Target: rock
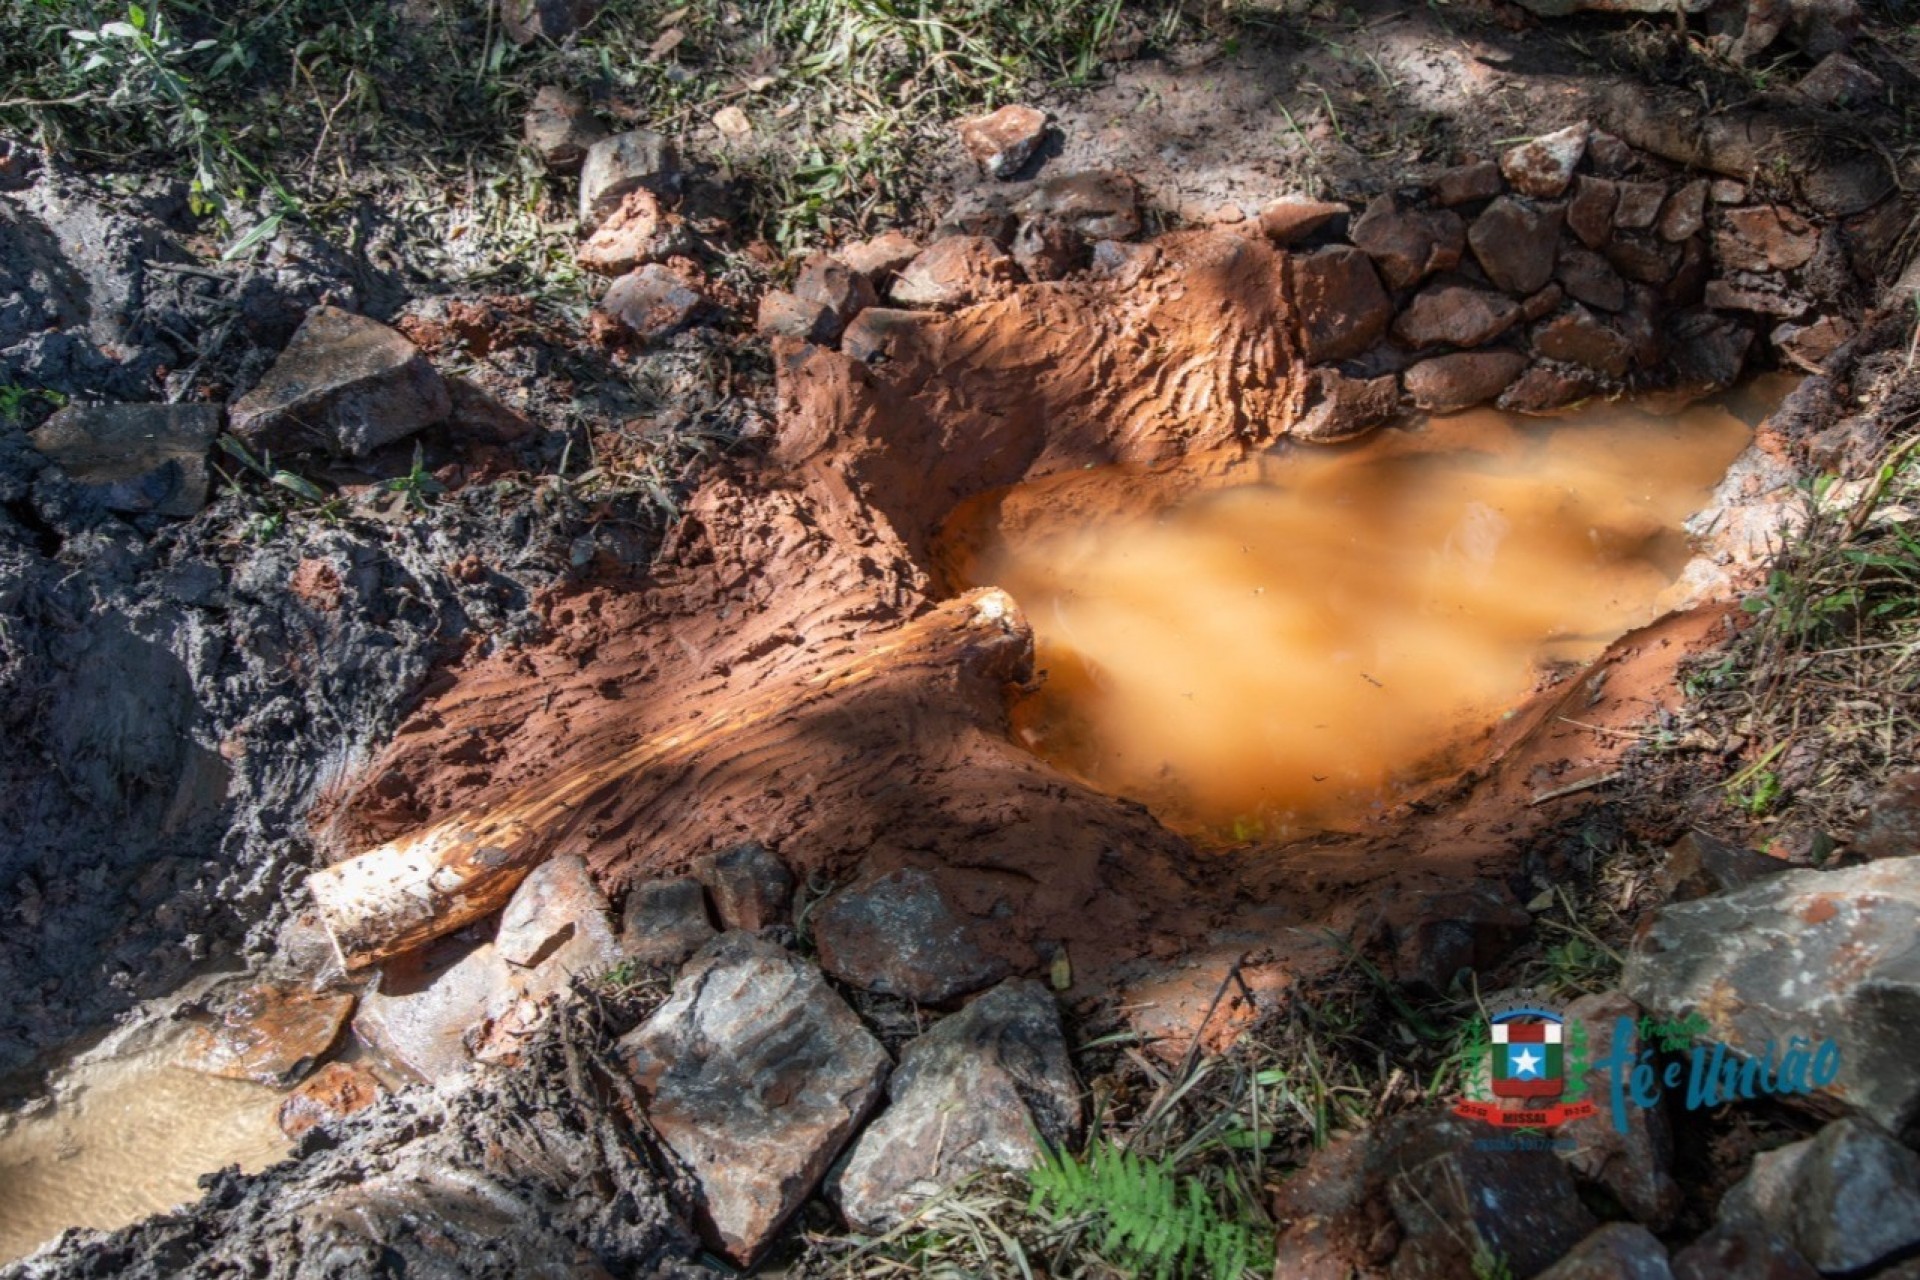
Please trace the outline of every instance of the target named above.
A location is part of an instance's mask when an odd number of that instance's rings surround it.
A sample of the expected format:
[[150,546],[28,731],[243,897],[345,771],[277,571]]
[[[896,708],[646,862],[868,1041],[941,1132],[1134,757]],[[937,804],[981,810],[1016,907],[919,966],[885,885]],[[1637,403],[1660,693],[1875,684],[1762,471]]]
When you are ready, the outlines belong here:
[[1806,324],[1782,323],[1771,332],[1768,339],[1776,349],[1801,368],[1816,372],[1822,371],[1826,360],[1837,350],[1855,336],[1856,330],[1851,322],[1841,316],[1821,316]]
[[608,132],[579,97],[558,86],[547,85],[537,91],[523,121],[523,137],[549,173],[570,174],[579,170],[590,147],[607,136]]
[[1696,235],[1681,243],[1679,259],[1671,277],[1658,294],[1667,306],[1679,307],[1695,306],[1702,301],[1704,289],[1711,267],[1710,256],[1705,237]]
[[208,450],[219,433],[223,413],[217,405],[126,404],[122,405],[67,405],[28,436],[35,449],[109,510],[130,513],[151,512],[165,516],[190,517],[206,505],[209,489]]
[[1685,901],[1740,889],[1790,869],[1790,864],[1743,847],[1732,845],[1697,831],[1687,833],[1668,849],[1664,877],[1671,885],[1670,898]]
[[1439,173],[1428,186],[1436,204],[1447,207],[1491,199],[1502,194],[1507,187],[1497,162],[1483,161],[1454,167]]
[[1039,982],[1017,978],[1001,984],[905,1046],[888,1085],[889,1104],[855,1144],[832,1186],[835,1198],[855,1228],[873,1233],[891,1229],[927,1197],[978,1171],[1030,1169],[1040,1153],[1039,1141],[1062,1147],[1074,1140],[1083,1123],[1081,1093],[1072,1069],[1053,996]]
[[1016,234],[1012,248],[1013,257],[1029,280],[1036,281],[1058,280],[1078,269],[1087,256],[1087,244],[1079,233],[1061,221],[1050,219],[1033,219],[1023,223]]
[[1512,412],[1541,415],[1554,413],[1572,406],[1601,390],[1601,385],[1591,372],[1544,364],[1534,364],[1500,396],[1497,407]]
[[696,273],[670,264],[646,264],[619,278],[605,293],[597,309],[647,342],[660,342],[706,319],[714,310]]
[[1730,318],[1708,309],[1697,309],[1676,315],[1669,322],[1669,359],[1679,384],[1684,388],[1717,389],[1733,385],[1742,374],[1753,339],[1752,330]]
[[705,892],[700,882],[690,877],[676,877],[643,883],[631,890],[625,908],[620,941],[621,951],[644,964],[666,967],[678,965],[713,938],[715,931],[709,919]]
[[740,139],[750,137],[753,131],[752,121],[745,110],[736,105],[729,105],[719,109],[711,118],[712,125],[724,137],[730,139]]
[[1727,178],[1715,178],[1711,184],[1710,191],[1713,202],[1718,205],[1732,205],[1745,203],[1748,193],[1747,187],[1741,182]]
[[515,968],[532,969],[554,961],[571,973],[586,973],[615,963],[620,951],[609,920],[610,906],[588,873],[584,859],[571,853],[550,857],[526,876],[502,912],[493,943],[499,957]]
[[1646,1227],[1633,1223],[1615,1222],[1603,1226],[1585,1238],[1557,1263],[1540,1273],[1539,1280],[1673,1280],[1667,1250]]
[[933,877],[920,869],[902,868],[861,886],[843,890],[830,897],[813,916],[814,937],[822,966],[835,977],[865,990],[902,997],[923,1004],[941,1004],[993,983],[1006,975],[1006,962],[982,951],[972,938],[966,922],[954,913]]
[[1676,190],[1665,202],[1657,223],[1657,233],[1664,240],[1677,243],[1695,235],[1703,228],[1711,181],[1701,178],[1685,184]]
[[1010,247],[1014,232],[1019,222],[1005,195],[997,191],[968,191],[956,198],[935,228],[934,237],[935,242],[956,237],[985,237],[1004,249]]
[[[1579,1179],[1605,1188],[1638,1222],[1663,1231],[1676,1219],[1684,1201],[1683,1192],[1671,1173],[1674,1140],[1663,1109],[1628,1106],[1625,1131],[1621,1132],[1609,1102],[1613,1083],[1605,1071],[1594,1067],[1586,1073],[1588,1096],[1600,1102],[1600,1113],[1565,1123],[1555,1135],[1572,1145],[1557,1148],[1555,1153]],[[1586,1028],[1589,1063],[1606,1062],[1613,1051],[1615,1031],[1622,1017],[1636,1027],[1642,1010],[1621,992],[1610,992],[1580,997],[1566,1008],[1567,1022]],[[1636,1031],[1629,1031],[1630,1061],[1637,1061],[1640,1040]]]
[[962,145],[987,174],[998,179],[1009,179],[1028,162],[1044,139],[1048,121],[1042,111],[1027,105],[1007,105],[985,116],[962,119],[956,126]]
[[511,40],[523,46],[540,39],[558,42],[590,23],[603,7],[604,0],[501,0],[500,11],[502,24]]
[[1844,218],[1866,212],[1887,197],[1895,188],[1896,184],[1885,162],[1876,154],[1837,157],[1798,174],[1801,194],[1814,211],[1829,218]]
[[1051,218],[1068,224],[1087,241],[1130,239],[1140,232],[1137,189],[1131,177],[1114,171],[1092,170],[1041,178],[1014,208],[1022,219]]
[[1629,144],[1614,134],[1595,128],[1588,134],[1587,159],[1595,172],[1610,178],[1616,178],[1640,167],[1642,160]]
[[960,236],[934,242],[903,269],[891,288],[892,300],[904,307],[937,310],[956,310],[1006,293],[1016,280],[1015,262],[992,240],[983,236]]
[[1523,194],[1539,198],[1556,198],[1566,191],[1586,150],[1590,126],[1580,123],[1536,138],[1504,153],[1500,161],[1501,171],[1512,186]]
[[663,262],[672,257],[689,257],[698,252],[700,242],[682,217],[666,210],[653,192],[642,189],[629,192],[576,252],[575,259],[581,269],[606,276],[620,276],[649,263]]
[[1465,225],[1457,215],[1447,210],[1429,212],[1402,207],[1390,193],[1376,198],[1351,228],[1349,239],[1372,259],[1390,289],[1406,288],[1435,272],[1449,270],[1458,265],[1466,243]]
[[511,988],[509,968],[489,943],[473,943],[455,938],[439,942],[383,965],[377,989],[363,995],[352,1025],[357,1036],[390,1062],[426,1081],[436,1081],[468,1068],[472,1060],[465,1040],[469,1029],[484,1026],[490,1006]]
[[1387,1137],[1387,1198],[1405,1236],[1391,1267],[1396,1280],[1434,1280],[1475,1274],[1475,1256],[1502,1259],[1514,1277],[1534,1276],[1572,1249],[1598,1225],[1582,1204],[1565,1166],[1546,1151],[1488,1151],[1475,1145],[1488,1131],[1473,1121],[1442,1113],[1412,1112],[1391,1123]]
[[743,1266],[758,1258],[787,1217],[814,1192],[829,1166],[880,1095],[889,1063],[885,1052],[813,967],[770,941],[733,931],[704,946],[683,970],[668,1001],[645,1023],[620,1041],[621,1056],[646,1102],[648,1120],[664,1142],[689,1166],[700,1188],[700,1227],[715,1247]]
[[1392,325],[1395,338],[1416,348],[1446,345],[1467,348],[1480,346],[1499,336],[1519,320],[1520,306],[1503,295],[1465,286],[1445,285],[1431,287],[1416,296]]
[[1342,1136],[1309,1156],[1304,1166],[1281,1181],[1273,1196],[1273,1215],[1280,1227],[1273,1280],[1347,1280],[1356,1274],[1369,1277],[1382,1274],[1399,1242],[1398,1228],[1385,1201],[1379,1179],[1379,1131],[1362,1131]]
[[1469,243],[1491,282],[1500,289],[1519,294],[1530,294],[1543,287],[1553,276],[1560,233],[1566,212],[1562,206],[1540,206],[1508,196],[1494,200],[1475,220],[1468,233]]
[[1621,274],[1634,282],[1657,286],[1666,285],[1679,268],[1682,250],[1669,243],[1643,237],[1617,236],[1604,250],[1605,259]]
[[581,169],[579,199],[579,219],[583,230],[590,232],[618,208],[626,196],[634,191],[644,189],[664,195],[676,180],[676,161],[672,145],[662,136],[647,130],[634,130],[603,138],[590,145]]
[[1654,227],[1667,198],[1667,187],[1661,182],[1620,182],[1614,184],[1615,196],[1614,226],[1627,230],[1646,230]]
[[1533,348],[1543,357],[1564,363],[1580,365],[1617,380],[1625,376],[1632,363],[1632,347],[1627,338],[1578,303],[1572,303],[1559,313],[1538,325],[1532,333]]
[[284,453],[315,449],[359,457],[445,419],[452,409],[448,388],[428,360],[400,333],[379,323],[327,305],[312,310],[262,380],[229,409],[231,431],[254,449]]
[[1611,238],[1619,195],[1617,185],[1611,181],[1582,175],[1575,179],[1566,213],[1567,226],[1587,249],[1601,249]]
[[1392,374],[1365,380],[1347,377],[1332,369],[1323,367],[1309,370],[1305,411],[1287,432],[1290,437],[1321,443],[1351,439],[1393,419],[1399,412],[1398,382]]
[[1834,52],[1824,58],[1794,86],[1794,92],[1815,104],[1831,107],[1868,104],[1883,99],[1886,94],[1886,84],[1881,78],[1844,53]]
[[1161,252],[1157,246],[1110,240],[1101,240],[1094,245],[1089,270],[1095,278],[1109,281],[1123,288],[1131,288],[1160,262]]
[[1402,984],[1444,993],[1463,970],[1485,971],[1493,968],[1527,936],[1532,926],[1532,916],[1511,901],[1505,889],[1494,881],[1477,881],[1458,889],[1406,893],[1383,904],[1380,914],[1393,950],[1393,974]]
[[860,314],[841,336],[841,351],[851,358],[866,363],[895,357],[896,344],[919,341],[927,313],[889,308],[870,308]]
[[1730,277],[1708,281],[1701,299],[1707,307],[1722,311],[1744,311],[1763,316],[1772,316],[1790,319],[1804,314],[1812,305],[1808,298],[1790,288],[1778,276],[1737,274]]
[[793,287],[793,292],[802,299],[821,304],[831,312],[839,328],[844,328],[861,310],[878,304],[878,297],[869,278],[834,257],[816,253],[805,259]]
[[1567,295],[1580,302],[1611,312],[1621,311],[1627,303],[1627,283],[1603,257],[1588,250],[1570,247],[1562,252],[1556,268],[1557,276]]
[[863,275],[877,288],[907,266],[921,251],[921,246],[909,236],[897,230],[891,230],[878,236],[843,246],[837,255],[851,269]]
[[545,1024],[557,1003],[568,996],[578,980],[601,976],[621,962],[624,954],[610,924],[608,902],[589,878],[579,855],[557,855],[528,874],[503,912],[494,943],[495,954],[505,962],[506,979],[488,1003],[483,1020],[469,1030],[463,1041],[473,1057],[483,1062],[515,1066]]
[[1406,370],[1402,377],[1406,393],[1420,409],[1437,413],[1455,412],[1494,400],[1521,374],[1529,361],[1524,355],[1508,351],[1457,352],[1425,360]]
[[1716,264],[1723,270],[1758,272],[1795,269],[1804,265],[1813,257],[1819,243],[1819,232],[1792,210],[1776,206],[1752,206],[1725,210],[1718,215],[1712,239]]
[[1771,1232],[1715,1228],[1672,1257],[1671,1266],[1675,1280],[1818,1280],[1819,1273],[1786,1242]]
[[841,333],[841,325],[831,310],[823,304],[798,297],[783,290],[774,289],[764,294],[759,302],[755,330],[763,337],[783,336],[822,346],[830,346]]
[[1279,246],[1290,246],[1316,233],[1335,219],[1346,216],[1350,210],[1344,204],[1314,200],[1299,196],[1288,196],[1271,201],[1261,209],[1258,220],[1261,232]]
[[1719,1209],[1719,1222],[1727,1228],[1776,1231],[1817,1270],[1827,1273],[1860,1271],[1920,1243],[1920,1156],[1869,1123],[1850,1117],[1828,1124],[1817,1136],[1757,1156],[1748,1175],[1725,1195]]
[[1321,363],[1354,357],[1372,346],[1385,332],[1394,315],[1391,304],[1367,255],[1348,246],[1332,246],[1304,256],[1289,257],[1286,266],[1289,288],[1301,327],[1305,359],[1310,363]]
[[795,882],[792,873],[781,860],[759,843],[747,842],[726,851],[701,864],[698,874],[710,893],[721,924],[726,929],[753,932],[790,922],[790,911]]
[[327,994],[255,984],[244,990],[228,1003],[214,1023],[195,1026],[188,1035],[177,1058],[178,1065],[202,1073],[284,1087],[304,1077],[337,1043],[356,1002],[351,994]]
[[1528,323],[1536,321],[1558,310],[1565,300],[1565,291],[1557,284],[1550,284],[1542,290],[1524,300],[1521,306],[1521,321]]
[[292,1091],[278,1109],[276,1119],[283,1133],[290,1138],[297,1138],[317,1125],[333,1123],[372,1106],[385,1092],[377,1078],[365,1068],[356,1064],[334,1062],[326,1065]]
[[445,379],[451,403],[449,423],[460,439],[488,444],[510,444],[531,435],[536,427],[524,415],[503,403],[478,384],[465,376],[455,375]]
[[1886,783],[1870,803],[1867,814],[1851,841],[1853,853],[1868,860],[1895,857],[1910,857],[1920,853],[1920,771],[1911,771],[1896,776]]
[[1753,64],[1790,28],[1804,51],[1816,58],[1851,47],[1862,23],[1858,0],[1757,0],[1746,5],[1746,24],[1727,55],[1736,63]]
[[1708,1018],[1711,1036],[1745,1056],[1765,1056],[1769,1042],[1783,1055],[1792,1037],[1832,1041],[1843,1067],[1825,1090],[1897,1133],[1920,1112],[1920,1056],[1911,1040],[1920,1006],[1920,972],[1915,972],[1911,940],[1920,921],[1920,859],[1892,858],[1842,870],[1785,872],[1738,891],[1665,907],[1635,941],[1621,985],[1649,1011],[1666,1018],[1694,1009]]
[[40,152],[15,139],[0,136],[0,192],[19,191],[31,185],[40,167],[41,159]]

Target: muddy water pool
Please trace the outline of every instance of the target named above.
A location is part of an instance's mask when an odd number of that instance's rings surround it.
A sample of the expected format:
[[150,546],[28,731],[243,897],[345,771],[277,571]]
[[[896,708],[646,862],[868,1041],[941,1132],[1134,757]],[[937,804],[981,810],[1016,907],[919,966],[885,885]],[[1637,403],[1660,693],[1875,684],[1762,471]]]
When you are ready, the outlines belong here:
[[1063,474],[972,500],[943,530],[941,558],[955,585],[1003,587],[1021,603],[1035,630],[1041,688],[1015,705],[1015,733],[1029,748],[1091,785],[1145,802],[1165,821],[1198,837],[1228,841],[1354,828],[1417,785],[1459,768],[1507,712],[1554,675],[1593,659],[1617,636],[1658,616],[1692,550],[1683,527],[1752,438],[1754,427],[1792,384],[1782,378],[1666,417],[1611,403],[1547,422],[1485,410],[1438,418],[1414,430],[1385,430],[1351,446],[1289,446],[1253,459],[1193,458],[1162,472],[1112,467]]
[[27,1254],[69,1227],[115,1228],[199,1198],[198,1177],[234,1163],[251,1172],[283,1158],[290,1146],[274,1120],[283,1093],[265,1086],[210,1076],[171,1065],[176,1047],[170,1044],[69,1066],[59,1074],[51,1102],[0,1123],[0,1265]]

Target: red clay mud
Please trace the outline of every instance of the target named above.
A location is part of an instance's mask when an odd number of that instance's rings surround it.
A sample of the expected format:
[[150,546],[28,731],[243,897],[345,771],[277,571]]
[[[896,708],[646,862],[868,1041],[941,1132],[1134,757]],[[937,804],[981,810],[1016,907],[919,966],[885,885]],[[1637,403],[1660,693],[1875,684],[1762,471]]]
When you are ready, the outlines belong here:
[[[1530,803],[1542,782],[1609,765],[1625,742],[1532,716],[1535,734],[1511,745],[1482,793],[1449,816],[1447,835],[1408,832],[1250,859],[1206,860],[1143,809],[1072,782],[1009,741],[1008,695],[1028,675],[1032,639],[1013,604],[995,592],[946,602],[932,551],[934,532],[956,505],[979,493],[1091,463],[1163,464],[1193,451],[1268,444],[1297,420],[1306,379],[1279,251],[1249,236],[1206,231],[1163,238],[1156,265],[1136,282],[1079,281],[1029,286],[954,315],[896,313],[877,366],[797,343],[780,343],[780,428],[764,461],[708,480],[644,581],[601,582],[546,600],[543,642],[460,664],[355,785],[316,818],[335,858],[372,851],[375,858],[480,831],[472,850],[512,863],[502,889],[472,898],[395,946],[489,910],[534,860],[561,851],[583,854],[608,893],[685,869],[699,856],[755,839],[802,873],[865,880],[905,865],[927,869],[991,951],[1030,972],[1065,944],[1081,990],[1100,990],[1126,962],[1173,955],[1210,936],[1250,896],[1269,925],[1354,920],[1353,893],[1480,873],[1555,811]],[[1603,726],[1633,719],[1702,623],[1667,623],[1642,635],[1644,684],[1616,645],[1604,698],[1576,718]]]

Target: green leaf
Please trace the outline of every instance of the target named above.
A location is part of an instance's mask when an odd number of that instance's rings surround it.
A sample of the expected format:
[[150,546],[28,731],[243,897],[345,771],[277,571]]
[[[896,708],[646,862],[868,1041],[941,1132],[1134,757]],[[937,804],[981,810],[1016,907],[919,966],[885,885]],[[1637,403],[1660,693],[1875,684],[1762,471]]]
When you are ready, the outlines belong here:
[[323,502],[327,499],[325,493],[310,481],[296,474],[283,470],[275,470],[270,477],[271,482],[313,502]]

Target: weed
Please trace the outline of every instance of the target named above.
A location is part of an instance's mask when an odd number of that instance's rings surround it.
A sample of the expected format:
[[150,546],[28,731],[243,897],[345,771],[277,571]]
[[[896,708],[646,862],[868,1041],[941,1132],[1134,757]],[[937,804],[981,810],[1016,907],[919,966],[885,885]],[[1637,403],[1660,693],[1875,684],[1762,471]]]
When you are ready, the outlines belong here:
[[1851,783],[1914,767],[1920,735],[1920,532],[1914,514],[1920,486],[1914,462],[1920,436],[1909,434],[1889,445],[1871,472],[1845,483],[1823,476],[1805,488],[1802,525],[1777,556],[1761,588],[1742,604],[1755,620],[1712,666],[1697,671],[1686,683],[1693,721],[1737,735],[1747,763],[1713,783],[1732,814],[1746,821],[1782,821],[1792,812],[1820,830],[1838,833],[1850,828],[1869,790]]
[[[337,519],[344,509],[341,499],[330,496],[311,481],[293,472],[273,466],[271,454],[256,456],[239,438],[224,434],[217,441],[218,447],[237,462],[243,470],[265,480],[269,485],[302,500],[307,505],[296,508],[329,519]],[[290,505],[283,502],[257,514],[250,530],[256,539],[263,541],[277,534],[284,526]],[[233,491],[243,491],[237,477],[219,472]]]
[[417,512],[425,512],[430,507],[432,499],[445,492],[445,487],[426,470],[421,445],[416,442],[409,472],[402,476],[386,479],[380,486],[384,491],[402,495],[408,508]]
[[0,384],[0,421],[10,425],[17,425],[22,421],[29,404],[36,400],[57,408],[67,403],[66,396],[58,392],[24,387],[15,384]]
[[1029,1209],[1047,1214],[1057,1223],[1081,1218],[1101,1234],[1101,1250],[1141,1274],[1155,1277],[1210,1276],[1217,1280],[1238,1280],[1249,1268],[1271,1256],[1271,1240],[1249,1223],[1223,1216],[1198,1178],[1180,1178],[1169,1164],[1096,1139],[1083,1160],[1058,1150],[1045,1149],[1028,1176],[1033,1189]]

